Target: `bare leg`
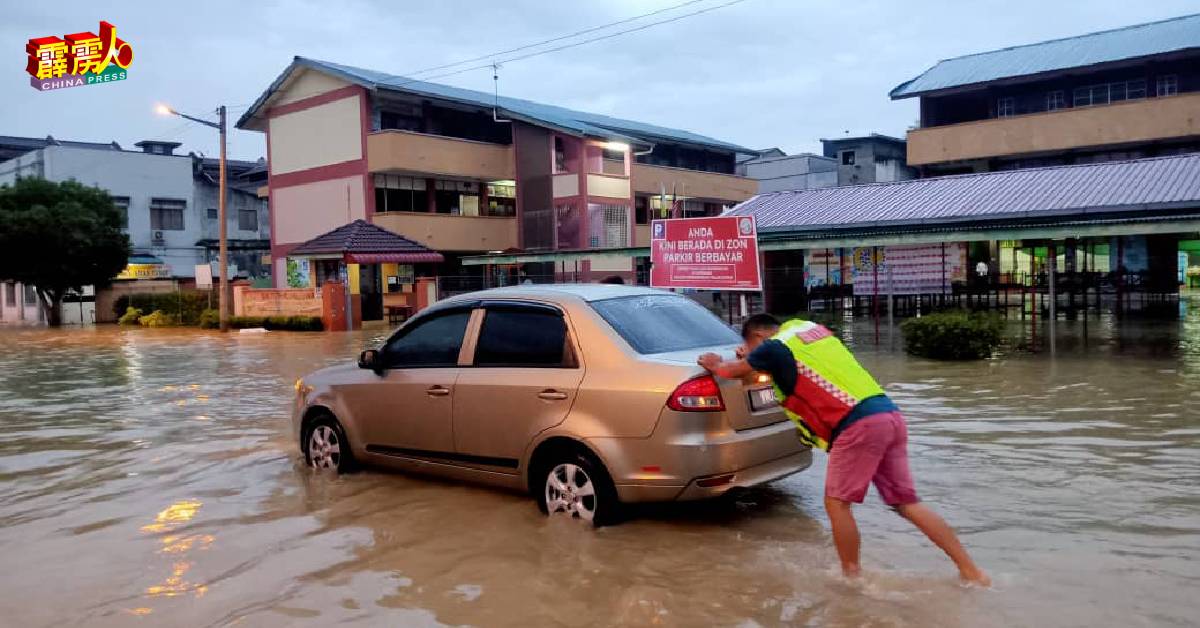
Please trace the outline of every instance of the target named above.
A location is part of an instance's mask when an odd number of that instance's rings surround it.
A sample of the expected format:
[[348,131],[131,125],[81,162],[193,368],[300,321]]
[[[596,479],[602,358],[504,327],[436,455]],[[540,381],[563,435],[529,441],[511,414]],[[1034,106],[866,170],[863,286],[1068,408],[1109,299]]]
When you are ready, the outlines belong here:
[[859,561],[860,537],[857,525],[852,513],[852,503],[827,496],[825,500],[825,506],[830,522],[835,545],[841,563],[843,574],[847,577],[857,577],[862,573]]
[[959,569],[960,576],[964,581],[987,586],[991,584],[990,578],[974,563],[962,545],[953,529],[936,513],[921,503],[896,506],[897,512],[916,526],[935,544],[944,551]]

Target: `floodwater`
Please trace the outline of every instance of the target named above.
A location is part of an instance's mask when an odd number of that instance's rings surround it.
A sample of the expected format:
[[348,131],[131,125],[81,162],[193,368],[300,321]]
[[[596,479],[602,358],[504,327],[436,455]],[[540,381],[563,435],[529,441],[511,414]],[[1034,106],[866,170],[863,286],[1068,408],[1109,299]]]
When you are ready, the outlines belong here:
[[304,469],[288,431],[287,407],[296,376],[352,356],[380,334],[231,334],[170,330],[0,330],[0,557],[0,626],[285,626],[289,625],[666,626],[1097,626],[1195,626],[1200,588],[1200,322],[1189,320],[1137,325],[1092,320],[1086,343],[1079,323],[1060,323],[1057,358],[1018,352],[991,361],[951,364],[913,359],[874,345],[870,327],[852,327],[858,350],[909,416],[913,468],[921,495],[951,522],[996,583],[991,591],[960,587],[945,557],[870,495],[860,514],[867,577],[855,584],[840,578],[821,504],[824,456],[809,471],[730,501],[644,509],[628,524],[595,531],[571,521],[546,520],[524,496],[370,470],[338,479]]

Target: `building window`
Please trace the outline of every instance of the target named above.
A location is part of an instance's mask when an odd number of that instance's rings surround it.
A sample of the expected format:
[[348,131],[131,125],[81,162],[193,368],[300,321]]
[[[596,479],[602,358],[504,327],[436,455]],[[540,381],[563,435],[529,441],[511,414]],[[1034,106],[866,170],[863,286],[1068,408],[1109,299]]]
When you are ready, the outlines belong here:
[[153,198],[150,203],[151,229],[155,231],[179,231],[184,230],[184,212],[186,208],[186,201],[175,199],[165,199]]
[[127,229],[128,227],[128,211],[130,203],[130,197],[113,196],[112,199],[114,206],[118,211],[120,215],[120,223],[121,227]]
[[997,106],[996,111],[997,117],[1008,117],[1016,114],[1016,106],[1014,97],[1002,97],[997,100]]
[[1046,98],[1046,111],[1052,111],[1062,109],[1066,107],[1065,95],[1062,90],[1055,90],[1047,93]]
[[1160,97],[1165,96],[1172,96],[1178,94],[1178,79],[1177,75],[1172,74],[1157,77],[1156,82],[1156,96]]
[[602,159],[601,170],[603,174],[616,175],[622,176],[626,174],[625,169],[625,153],[622,151],[611,150],[606,148],[602,150]]
[[33,285],[27,284],[23,284],[24,294],[24,304],[27,306],[38,303],[38,297]]
[[1130,81],[1122,81],[1076,88],[1073,94],[1073,103],[1075,107],[1086,106],[1102,105],[1115,102],[1145,98],[1146,94],[1146,84],[1144,78]]
[[645,196],[637,196],[635,199],[635,224],[640,225],[648,225],[650,221],[649,208],[649,199]]
[[13,282],[7,282],[5,285],[5,293],[6,305],[10,307],[15,307],[16,303],[16,284]]
[[488,199],[487,215],[495,217],[514,217],[516,212],[516,191],[515,182],[511,181],[487,183]]
[[690,200],[686,200],[681,203],[682,207],[682,218],[689,218],[704,217],[708,215],[705,203],[701,201]]
[[219,212],[217,208],[207,208],[207,219],[212,220],[219,220]]
[[851,150],[841,152],[841,165],[854,165],[856,156],[855,151]]
[[428,195],[425,180],[420,178],[406,177],[391,175],[374,175],[375,186],[376,204],[375,211],[380,212],[428,212]]
[[554,136],[554,173],[563,173],[567,172],[566,165],[566,160],[565,143],[563,138],[559,136]]
[[253,210],[239,210],[238,217],[239,217],[239,221],[238,225],[240,230],[247,231],[258,231],[258,220],[257,211]]
[[478,216],[478,186],[475,182],[444,180],[436,180],[436,213],[473,216]]

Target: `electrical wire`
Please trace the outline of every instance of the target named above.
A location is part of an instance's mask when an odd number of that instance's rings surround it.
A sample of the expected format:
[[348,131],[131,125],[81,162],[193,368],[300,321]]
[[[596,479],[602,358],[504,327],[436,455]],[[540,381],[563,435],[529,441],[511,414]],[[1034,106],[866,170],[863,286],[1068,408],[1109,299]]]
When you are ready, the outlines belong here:
[[492,68],[496,65],[502,65],[605,40],[651,28],[655,26],[671,23],[684,19],[742,3],[748,0],[730,0],[730,1],[695,11],[631,28],[535,52],[494,61],[486,64],[420,78],[408,80],[388,87],[401,87],[412,83],[423,82],[456,75],[475,70]]
[[532,43],[527,44],[503,51],[499,51],[455,62],[412,71],[402,75],[412,77],[417,75],[496,57],[502,55],[509,54],[584,35],[671,11],[702,2],[707,0],[690,0],[682,3],[624,19],[592,27],[564,35]]

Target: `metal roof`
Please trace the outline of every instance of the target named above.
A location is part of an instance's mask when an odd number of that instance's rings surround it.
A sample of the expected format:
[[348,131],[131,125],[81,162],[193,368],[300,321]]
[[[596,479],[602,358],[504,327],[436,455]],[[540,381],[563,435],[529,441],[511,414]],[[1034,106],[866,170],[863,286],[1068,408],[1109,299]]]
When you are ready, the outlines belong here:
[[1200,207],[1200,152],[1169,157],[950,176],[889,183],[777,192],[757,195],[733,208],[730,215],[755,215],[759,231],[828,232],[901,226],[1015,220],[1056,216],[1075,216],[1117,212],[1139,212]]
[[273,92],[279,88],[290,74],[298,68],[308,68],[329,73],[372,90],[408,93],[490,109],[498,102],[499,115],[559,129],[576,134],[623,141],[638,140],[650,143],[661,140],[691,144],[723,150],[753,153],[757,151],[688,131],[569,109],[522,99],[500,96],[497,101],[493,94],[435,83],[416,80],[373,70],[296,56],[293,62],[241,117],[236,125],[241,128],[258,114]]
[[899,85],[890,92],[891,99],[907,98],[929,92],[1002,79],[1181,51],[1200,47],[1200,13],[1121,28],[963,56],[941,61],[917,77]]

